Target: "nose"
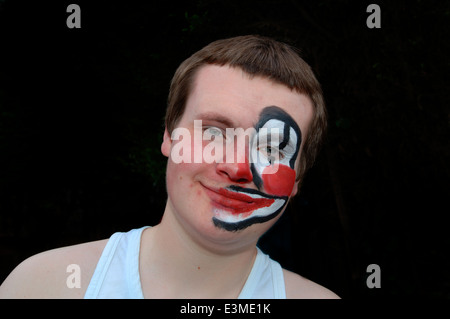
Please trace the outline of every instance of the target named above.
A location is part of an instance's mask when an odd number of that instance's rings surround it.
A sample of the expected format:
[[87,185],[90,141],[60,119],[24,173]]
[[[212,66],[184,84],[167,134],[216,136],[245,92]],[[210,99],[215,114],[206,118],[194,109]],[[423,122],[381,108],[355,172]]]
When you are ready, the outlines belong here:
[[253,180],[253,176],[251,172],[249,164],[247,160],[245,163],[225,163],[227,162],[217,164],[217,170],[219,174],[226,175],[231,181],[242,184],[251,182]]
[[216,170],[218,174],[225,175],[233,182],[243,184],[252,182],[253,178],[248,157],[248,151],[241,158],[240,160],[234,161],[234,158],[232,163],[227,163],[225,160],[221,163],[217,163]]

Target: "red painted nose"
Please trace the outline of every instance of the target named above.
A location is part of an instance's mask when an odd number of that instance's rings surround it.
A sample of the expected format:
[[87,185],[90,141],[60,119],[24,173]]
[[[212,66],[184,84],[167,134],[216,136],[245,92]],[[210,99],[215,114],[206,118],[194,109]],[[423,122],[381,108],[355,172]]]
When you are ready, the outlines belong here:
[[250,167],[249,161],[247,156],[245,156],[245,161],[242,163],[228,163],[224,162],[222,163],[218,163],[216,168],[218,173],[227,175],[230,180],[237,183],[248,183],[253,180],[253,176],[251,172]]

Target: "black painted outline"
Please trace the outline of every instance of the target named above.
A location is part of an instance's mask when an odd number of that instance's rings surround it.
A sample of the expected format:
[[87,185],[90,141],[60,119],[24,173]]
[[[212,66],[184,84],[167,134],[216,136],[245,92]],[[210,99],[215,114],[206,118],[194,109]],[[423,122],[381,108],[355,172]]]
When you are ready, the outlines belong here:
[[220,220],[215,217],[212,218],[214,225],[219,228],[229,231],[235,232],[246,228],[254,224],[258,223],[262,223],[274,218],[285,208],[288,202],[288,196],[279,196],[269,195],[254,189],[245,188],[233,185],[227,187],[235,192],[244,193],[255,194],[261,196],[265,198],[283,200],[285,201],[283,205],[273,213],[269,215],[265,216],[255,216],[239,222],[235,222],[231,223]]
[[[290,135],[290,128],[293,128],[297,135],[297,142],[295,152],[289,162],[290,167],[294,170],[295,161],[299,151],[302,139],[302,136],[300,128],[290,115],[278,106],[268,106],[261,110],[260,119],[255,126],[257,133],[269,120],[276,119],[285,123],[284,127],[283,138],[279,146],[280,150],[284,149],[289,141]],[[254,224],[268,221],[276,217],[287,205],[289,197],[287,196],[276,196],[267,194],[257,190],[231,185],[228,188],[234,191],[244,193],[257,194],[265,198],[280,199],[284,200],[285,202],[282,206],[273,213],[266,216],[255,216],[239,222],[235,222],[231,223],[222,221],[213,216],[212,221],[216,227],[229,231],[234,232],[244,229]],[[263,185],[262,179],[255,167],[254,163],[251,163],[250,167],[253,177],[253,181],[257,188],[261,189]]]

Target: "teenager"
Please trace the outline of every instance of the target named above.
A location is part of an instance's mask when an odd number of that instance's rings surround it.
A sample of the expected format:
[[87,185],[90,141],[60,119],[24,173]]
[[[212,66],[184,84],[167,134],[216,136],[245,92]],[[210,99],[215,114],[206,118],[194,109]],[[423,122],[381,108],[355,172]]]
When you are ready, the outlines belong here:
[[[114,234],[109,239],[47,251],[25,260],[13,271],[0,288],[0,297],[51,298],[338,298],[333,292],[299,275],[286,270],[256,247],[258,240],[282,215],[290,198],[296,195],[304,173],[313,163],[326,128],[326,114],[320,86],[310,68],[290,46],[265,37],[243,36],[213,42],[184,61],[177,70],[171,83],[161,151],[168,158],[166,174],[167,202],[161,222],[157,225]],[[69,288],[67,268],[71,264],[81,271],[79,287]]]

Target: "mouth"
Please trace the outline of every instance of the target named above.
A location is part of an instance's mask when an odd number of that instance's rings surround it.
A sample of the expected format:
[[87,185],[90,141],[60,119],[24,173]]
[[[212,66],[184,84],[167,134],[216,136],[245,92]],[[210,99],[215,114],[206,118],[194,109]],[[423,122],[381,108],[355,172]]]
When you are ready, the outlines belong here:
[[284,208],[288,200],[288,196],[276,196],[263,193],[257,190],[232,185],[224,188],[217,188],[205,187],[206,192],[211,200],[213,208],[213,216],[212,221],[216,227],[229,231],[238,231],[257,223],[262,223],[270,220],[278,215]]
[[[245,192],[243,192],[244,188],[237,187],[239,188],[237,190],[235,186],[231,186],[224,188],[213,188],[204,186],[205,187],[214,207],[228,212],[234,215],[239,215],[242,217],[246,217],[254,211],[262,208],[271,206],[275,202],[275,198],[271,198],[255,193],[258,192],[249,189]],[[252,193],[248,192],[248,191],[252,191]]]
[[268,219],[276,215],[284,206],[287,201],[287,197],[282,197],[269,195],[254,189],[245,188],[233,185],[223,188],[208,187],[204,185],[206,192],[211,200],[215,221],[219,220],[226,223],[230,223],[234,224],[253,219],[256,221],[260,221]]

